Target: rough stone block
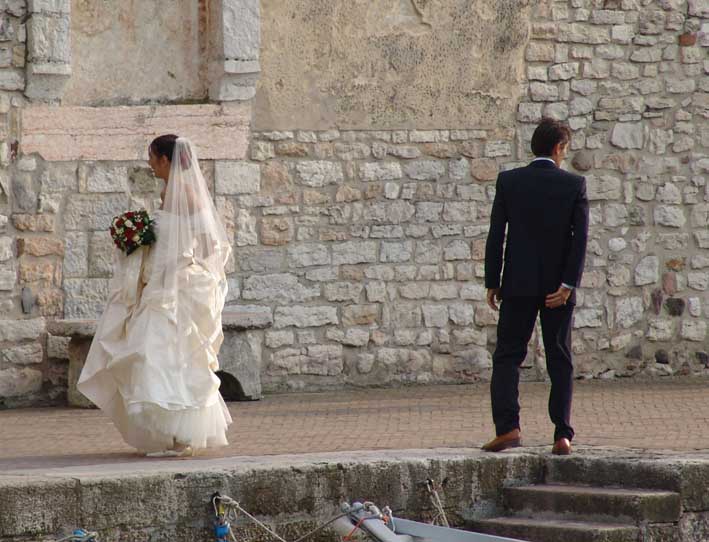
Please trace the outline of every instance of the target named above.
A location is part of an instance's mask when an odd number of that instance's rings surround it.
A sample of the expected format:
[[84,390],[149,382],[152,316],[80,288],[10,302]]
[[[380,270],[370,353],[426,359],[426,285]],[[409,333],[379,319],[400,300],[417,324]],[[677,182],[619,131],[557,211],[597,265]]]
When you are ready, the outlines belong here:
[[629,298],[619,299],[616,304],[616,310],[615,314],[616,322],[621,328],[626,329],[641,321],[644,311],[642,298],[636,297],[627,297]]
[[622,191],[622,187],[620,179],[611,175],[602,175],[600,176],[590,175],[586,177],[587,181],[587,193],[589,201],[600,200],[616,200],[620,199]]
[[[342,324],[347,327],[356,326],[368,325],[376,323],[379,317],[379,307],[375,304],[368,304],[364,305],[351,305],[343,307],[342,312]],[[416,327],[414,326],[403,326],[406,327]]]
[[641,259],[635,269],[635,285],[639,286],[651,284],[654,284],[659,281],[659,260],[657,256],[651,255]]
[[12,180],[13,206],[13,210],[18,213],[35,213],[37,209],[38,196],[34,186],[33,178],[30,173],[17,173]]
[[28,54],[30,63],[39,62],[71,63],[70,22],[69,17],[58,17],[49,14],[34,12],[28,23]]
[[265,301],[269,303],[279,303],[302,302],[320,296],[320,286],[307,287],[300,283],[297,276],[292,274],[269,274],[265,275],[256,275],[249,277],[244,281],[244,285],[242,291],[242,299],[249,300]]
[[80,189],[82,192],[101,193],[124,193],[129,190],[128,183],[128,168],[124,166],[115,166],[102,164],[88,163],[82,163],[78,169],[78,176]]
[[373,263],[377,261],[377,242],[373,241],[347,241],[349,242],[339,243],[332,246],[332,263],[335,265],[365,263]]
[[393,241],[391,242],[382,242],[381,247],[381,252],[380,261],[384,263],[398,263],[410,261],[413,255],[413,241]]
[[69,358],[68,348],[71,337],[63,337],[51,335],[48,335],[47,340],[47,357],[51,359],[55,359],[68,360]]
[[37,340],[45,332],[46,328],[45,320],[42,317],[37,319],[21,320],[0,320],[0,342],[18,342],[24,340]]
[[113,275],[114,259],[117,250],[108,231],[91,232],[89,246],[88,271],[89,277],[109,277]]
[[41,175],[41,193],[68,192],[74,192],[78,190],[77,179],[77,165],[70,162],[68,163],[56,163],[46,164],[46,168]]
[[700,320],[683,320],[680,334],[682,338],[690,341],[699,342],[704,341],[707,335],[707,322]]
[[28,368],[9,368],[0,370],[0,397],[18,397],[25,396],[40,391],[42,384],[42,371]]
[[[14,239],[10,237],[0,237],[0,262],[5,262],[14,257]],[[17,250],[21,254],[23,250],[19,249]]]
[[88,236],[86,232],[66,232],[65,237],[66,247],[63,268],[64,276],[69,278],[76,277],[83,277],[88,275]]
[[108,279],[86,279],[66,278],[63,285],[66,296],[64,315],[66,319],[95,319],[103,312],[108,296]]
[[465,240],[453,240],[445,247],[443,256],[445,260],[449,261],[456,260],[465,260],[470,259],[471,255],[470,245]]
[[645,129],[642,123],[617,123],[613,128],[611,135],[611,142],[614,146],[625,149],[643,149]]
[[317,327],[330,324],[338,324],[337,311],[335,307],[329,306],[304,306],[295,305],[287,307],[280,307],[276,308],[274,319],[274,328],[278,329],[291,326],[300,328],[309,327]]
[[656,224],[664,226],[679,228],[683,227],[686,222],[686,218],[683,210],[680,206],[658,205],[654,210],[654,219]]
[[404,172],[408,178],[423,181],[439,180],[445,173],[445,163],[434,160],[418,160],[404,164]]
[[0,90],[9,91],[22,91],[25,87],[25,77],[23,73],[17,70],[12,70],[4,69],[0,71]]
[[601,309],[589,308],[580,308],[575,311],[573,324],[575,328],[595,328],[603,326],[603,312]]
[[260,190],[260,168],[258,164],[242,161],[215,161],[215,185],[217,194],[232,195],[258,193]]
[[369,182],[374,181],[384,181],[401,179],[403,175],[401,165],[397,162],[365,162],[360,165],[359,171],[361,180]]
[[43,362],[44,352],[40,343],[32,343],[3,349],[0,355],[0,366],[3,362],[18,365],[28,365],[39,364]]
[[705,18],[709,18],[709,3],[705,0],[688,0],[688,11],[690,16]]
[[222,4],[222,29],[224,45],[223,53],[225,58],[240,60],[258,60],[260,44],[260,2],[256,0],[231,0]]
[[472,325],[474,321],[474,309],[472,305],[468,304],[459,303],[449,305],[449,315],[450,319],[454,324],[464,326]]
[[112,218],[128,209],[128,196],[121,194],[114,195],[73,195],[68,198],[67,207],[64,214],[65,228],[69,230],[109,230]]
[[410,202],[401,200],[396,201],[376,202],[368,204],[364,209],[363,216],[364,220],[380,223],[397,224],[410,220],[414,215],[416,211],[416,207]]
[[709,273],[705,272],[697,271],[699,272],[692,272],[688,273],[687,278],[687,283],[690,288],[697,290],[702,291],[706,290],[709,286]]

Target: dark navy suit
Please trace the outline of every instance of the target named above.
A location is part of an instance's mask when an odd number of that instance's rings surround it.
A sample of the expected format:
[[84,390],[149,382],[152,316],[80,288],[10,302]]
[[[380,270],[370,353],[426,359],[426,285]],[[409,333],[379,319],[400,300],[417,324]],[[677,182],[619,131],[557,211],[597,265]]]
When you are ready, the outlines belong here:
[[584,265],[588,228],[588,207],[585,179],[560,169],[551,160],[535,160],[528,166],[500,173],[498,177],[485,256],[485,288],[501,288],[502,301],[499,316],[497,346],[494,354],[491,387],[493,418],[498,436],[520,427],[518,395],[519,368],[525,357],[536,319],[540,316],[551,388],[549,403],[549,414],[555,426],[554,440],[573,437],[570,416],[573,382],[571,347],[572,314],[576,296],[574,289],[566,305],[553,309],[543,306],[546,295],[553,293],[563,284],[575,287],[579,285]]

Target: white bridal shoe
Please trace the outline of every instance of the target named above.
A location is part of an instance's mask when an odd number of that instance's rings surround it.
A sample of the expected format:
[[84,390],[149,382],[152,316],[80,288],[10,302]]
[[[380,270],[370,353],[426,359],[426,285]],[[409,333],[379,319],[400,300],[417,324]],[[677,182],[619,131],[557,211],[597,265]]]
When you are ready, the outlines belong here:
[[191,446],[188,445],[183,447],[154,452],[149,452],[145,454],[146,457],[155,458],[181,457],[194,456],[195,453]]

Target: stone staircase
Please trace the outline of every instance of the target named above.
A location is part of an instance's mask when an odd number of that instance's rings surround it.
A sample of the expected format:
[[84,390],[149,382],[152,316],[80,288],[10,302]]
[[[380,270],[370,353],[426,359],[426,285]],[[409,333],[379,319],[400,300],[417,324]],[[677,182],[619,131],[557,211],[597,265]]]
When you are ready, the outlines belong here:
[[475,521],[470,526],[471,530],[534,542],[672,542],[680,540],[677,524],[681,514],[681,501],[679,493],[661,489],[647,489],[586,485],[573,480],[567,481],[553,480],[545,484],[508,487],[503,489],[504,516]]

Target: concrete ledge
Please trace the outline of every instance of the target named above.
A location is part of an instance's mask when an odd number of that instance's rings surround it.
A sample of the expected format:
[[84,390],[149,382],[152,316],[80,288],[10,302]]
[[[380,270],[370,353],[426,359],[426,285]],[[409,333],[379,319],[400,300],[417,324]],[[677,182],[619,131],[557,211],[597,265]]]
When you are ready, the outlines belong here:
[[225,330],[232,330],[241,331],[253,329],[261,329],[271,327],[273,320],[273,315],[270,308],[263,306],[246,305],[242,306],[225,308],[222,314],[222,325]]
[[[707,522],[709,507],[705,498],[709,469],[709,454],[644,453],[620,449],[580,448],[572,457],[553,457],[544,446],[488,455],[476,449],[394,450],[379,452],[354,452],[211,459],[157,460],[120,454],[112,464],[74,466],[36,470],[5,470],[0,476],[0,542],[16,542],[50,538],[61,530],[79,527],[98,531],[101,539],[134,542],[155,539],[183,542],[209,539],[211,524],[208,501],[215,490],[231,496],[289,540],[303,534],[319,522],[335,514],[340,502],[366,499],[391,507],[397,516],[426,521],[431,517],[432,507],[423,483],[429,478],[442,484],[442,500],[451,524],[458,526],[498,515],[503,507],[503,488],[551,481],[571,483],[582,479],[631,487],[647,487],[648,483],[680,491],[684,506],[679,523],[666,524],[677,540],[695,541],[692,531]],[[249,524],[238,523],[237,531],[250,539],[260,534]],[[315,540],[333,540],[327,532]],[[592,471],[601,474],[597,479],[591,476]]]
[[[424,486],[425,479],[446,480],[445,501],[449,519],[460,526],[465,518],[493,513],[501,503],[503,485],[535,482],[542,478],[543,458],[535,454],[511,453],[494,456],[482,455],[475,450],[438,450],[344,453],[200,460],[152,460],[138,458],[125,464],[43,470],[42,476],[14,473],[0,474],[0,542],[12,542],[55,535],[59,530],[79,527],[98,531],[102,540],[143,541],[151,538],[181,542],[210,539],[211,519],[209,512],[209,498],[216,490],[237,499],[246,509],[273,526],[289,540],[303,534],[318,522],[334,515],[343,500],[369,499],[382,505],[389,504],[398,515],[418,519],[430,517],[430,502]],[[253,540],[256,533],[249,524],[237,526]],[[318,540],[332,540],[332,534],[324,533]]]
[[97,320],[55,320],[47,322],[47,331],[52,335],[65,337],[88,338],[93,338],[96,332]]
[[[251,305],[227,308],[222,312],[222,322],[224,330],[242,331],[272,327],[273,317],[271,309],[267,307]],[[55,320],[47,322],[47,330],[51,335],[67,337],[86,338],[93,338],[96,332],[97,320]]]

